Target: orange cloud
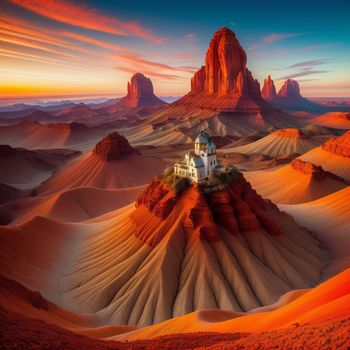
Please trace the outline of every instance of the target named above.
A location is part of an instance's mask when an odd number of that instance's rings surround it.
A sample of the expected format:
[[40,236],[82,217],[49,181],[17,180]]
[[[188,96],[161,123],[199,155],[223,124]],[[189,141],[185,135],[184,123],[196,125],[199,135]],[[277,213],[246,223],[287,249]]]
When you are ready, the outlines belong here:
[[183,79],[184,78],[178,75],[175,75],[163,73],[158,72],[153,70],[149,70],[144,68],[141,70],[135,67],[135,68],[122,67],[118,67],[118,70],[132,74],[132,75],[136,73],[141,72],[147,76],[160,78],[164,79],[173,80]]
[[39,38],[46,42],[51,43],[62,44],[66,42],[65,40],[55,37],[51,35],[44,34],[43,28],[39,28],[35,27],[30,23],[26,21],[21,20],[16,17],[10,16],[8,15],[4,16],[0,15],[0,28],[13,31],[18,33],[25,34]]
[[74,69],[84,69],[85,71],[89,71],[88,65],[83,66],[83,62],[75,62],[52,58],[53,57],[47,57],[42,55],[37,55],[20,51],[14,49],[2,48],[0,51],[0,56],[4,57],[8,57],[21,60],[37,62],[57,66],[67,68],[67,66],[74,66]]
[[120,71],[126,72],[132,74],[138,72],[142,73],[155,78],[155,77],[164,79],[169,80],[179,80],[188,79],[192,75],[194,71],[192,67],[177,67],[158,62],[148,60],[139,55],[132,53],[124,53],[111,56],[109,60],[116,64],[116,68]]
[[38,14],[55,20],[61,22],[67,23],[71,25],[113,34],[124,36],[134,36],[142,38],[146,40],[158,43],[162,42],[163,38],[152,33],[152,31],[142,26],[135,22],[126,22],[110,16],[102,14],[96,9],[90,8],[85,5],[74,4],[66,0],[38,0],[34,1],[30,0],[10,0],[12,3]]
[[112,50],[119,51],[124,51],[128,49],[126,48],[118,45],[112,44],[102,41],[96,40],[92,38],[81,35],[76,33],[70,32],[63,32],[59,33],[65,37],[73,39],[100,47]]
[[137,54],[127,53],[128,54],[123,54],[115,55],[114,57],[126,63],[134,65],[152,68],[159,69],[181,72],[186,72],[193,73],[194,71],[192,67],[176,67],[165,64],[158,62],[147,60]]
[[33,42],[33,40],[52,45],[65,48],[70,50],[92,55],[98,56],[102,55],[99,52],[90,50],[80,46],[75,45],[71,42],[58,37],[57,36],[57,32],[46,28],[33,26],[31,23],[21,20],[15,17],[9,16],[5,17],[0,15],[0,34],[7,36],[15,37],[29,40]]

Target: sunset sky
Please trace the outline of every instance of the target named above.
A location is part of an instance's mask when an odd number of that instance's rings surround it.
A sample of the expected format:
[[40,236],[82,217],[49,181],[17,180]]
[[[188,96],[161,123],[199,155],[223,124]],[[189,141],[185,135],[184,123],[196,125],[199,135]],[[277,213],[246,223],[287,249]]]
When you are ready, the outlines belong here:
[[191,76],[204,62],[204,56],[212,35],[219,27],[228,26],[233,30],[247,53],[249,68],[260,82],[270,73],[279,88],[283,79],[290,77],[299,81],[303,95],[313,97],[350,96],[350,28],[349,21],[350,1],[219,1],[210,3],[206,1],[88,1],[56,0],[0,0],[0,97],[6,97],[90,95],[123,95],[126,91],[126,84],[133,73],[140,72],[151,78],[157,95],[184,95],[189,89]]

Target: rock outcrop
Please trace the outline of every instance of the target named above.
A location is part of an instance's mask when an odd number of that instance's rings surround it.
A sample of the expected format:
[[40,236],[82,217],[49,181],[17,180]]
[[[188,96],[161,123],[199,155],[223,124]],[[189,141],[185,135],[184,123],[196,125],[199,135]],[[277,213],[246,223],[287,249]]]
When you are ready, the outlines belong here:
[[[168,187],[164,181],[158,178],[152,181],[136,200],[136,211],[138,211],[134,216],[137,228],[136,236],[145,243],[153,247],[160,241],[162,237],[152,238],[156,227],[160,227],[162,222],[166,221],[176,207],[177,218],[183,216],[182,224],[185,234],[209,241],[216,241],[221,239],[220,232],[220,227],[225,229],[233,235],[253,231],[264,231],[273,236],[282,234],[281,230],[278,225],[270,216],[269,211],[279,211],[277,207],[270,201],[263,199],[250,185],[245,179],[242,174],[238,173],[236,178],[223,190],[207,193],[203,193],[200,186],[194,183],[178,194]],[[151,231],[145,223],[153,221],[148,217],[151,213],[160,220]],[[141,213],[146,207],[147,213]]]
[[127,85],[127,95],[120,100],[117,104],[122,107],[133,108],[152,107],[156,107],[166,105],[166,103],[154,95],[153,86],[151,79],[146,77],[142,73],[137,73],[132,76],[130,81]]
[[127,139],[123,136],[118,134],[117,132],[113,132],[107,136],[97,143],[93,152],[97,156],[106,161],[111,161],[121,159],[135,153],[140,154],[138,150],[134,149],[129,143]]
[[277,95],[280,97],[301,97],[299,85],[300,84],[296,81],[291,79],[287,79],[289,80],[286,80],[279,91]]
[[287,138],[298,139],[308,139],[309,137],[300,130],[295,128],[287,128],[285,129],[280,129],[278,130],[273,133],[275,136]]
[[300,172],[305,175],[312,176],[310,177],[320,181],[324,179],[327,173],[323,170],[321,166],[317,166],[309,162],[303,161],[299,159],[296,159],[291,162],[291,166],[296,170]]
[[262,98],[263,98],[268,101],[274,99],[276,96],[276,89],[273,81],[270,75],[267,75],[269,76],[265,79],[264,80],[264,84],[261,92]]
[[213,36],[206,54],[205,63],[195,74],[191,82],[191,93],[205,93],[209,95],[218,95],[223,96],[231,94],[260,96],[260,86],[258,81],[252,77],[252,73],[246,68],[247,58],[246,53],[240,45],[234,33],[228,28],[225,27],[218,30]]
[[350,130],[343,135],[339,137],[335,138],[333,138],[327,141],[322,145],[322,149],[324,150],[343,157],[350,158]]
[[176,202],[176,196],[175,192],[170,189],[165,183],[158,179],[154,179],[138,197],[135,205],[138,207],[143,204],[145,206],[158,217],[162,219],[162,220],[166,219],[172,210]]

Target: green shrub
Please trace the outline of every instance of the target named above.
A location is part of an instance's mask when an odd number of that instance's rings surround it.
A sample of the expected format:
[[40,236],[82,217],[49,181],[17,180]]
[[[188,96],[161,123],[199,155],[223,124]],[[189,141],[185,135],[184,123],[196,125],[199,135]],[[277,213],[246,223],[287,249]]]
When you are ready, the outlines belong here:
[[173,182],[172,186],[171,186],[175,193],[179,193],[185,188],[189,185],[189,180],[187,178],[181,177],[179,178],[178,178]]
[[164,168],[166,169],[163,171],[163,179],[165,179],[170,176],[173,175],[174,171],[174,167],[171,166],[171,167]]
[[217,170],[213,170],[210,174],[207,180],[203,180],[200,184],[200,186],[203,192],[206,193],[214,192],[223,190],[224,188],[228,186],[233,179],[237,176],[238,172],[233,166],[229,166],[227,170],[228,171],[222,172]]
[[182,177],[170,171],[166,171],[169,169],[165,169],[163,176],[163,179],[167,185],[169,187],[174,190],[175,193],[179,193],[186,187],[190,184],[189,179],[185,177]]

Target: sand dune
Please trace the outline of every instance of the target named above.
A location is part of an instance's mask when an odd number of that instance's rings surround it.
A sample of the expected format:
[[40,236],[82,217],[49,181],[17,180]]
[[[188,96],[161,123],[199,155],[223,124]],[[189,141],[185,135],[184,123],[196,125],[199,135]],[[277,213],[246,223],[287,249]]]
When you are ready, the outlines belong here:
[[249,154],[256,153],[263,154],[274,157],[284,154],[292,154],[290,153],[302,154],[320,145],[322,142],[314,138],[305,136],[296,129],[282,129],[285,130],[292,130],[293,134],[289,136],[281,134],[280,135],[281,131],[277,131],[259,140],[249,144],[243,146],[231,148],[227,148],[223,149],[223,153],[228,153],[232,152]]
[[348,316],[350,312],[350,268],[338,275],[307,292],[295,300],[280,308],[274,311],[254,313],[239,317],[239,316],[226,320],[221,321],[217,311],[199,311],[152,326],[130,332],[112,338],[118,340],[122,339],[130,341],[137,339],[148,339],[160,336],[183,333],[202,332],[217,332],[221,333],[234,332],[260,332],[276,330],[286,327],[290,327],[294,324],[303,324],[307,322],[321,321],[325,319]]
[[31,198],[16,202],[16,213],[17,219],[10,223],[16,225],[24,223],[31,220],[37,216],[41,216],[63,222],[79,222],[91,219],[106,213],[117,209],[127,205],[135,201],[138,195],[144,188],[144,186],[138,186],[138,187],[108,190],[92,187],[80,187],[60,192],[56,194],[38,198]]
[[298,223],[312,230],[317,233],[323,243],[330,249],[330,253],[333,260],[326,273],[331,276],[349,266],[350,262],[350,253],[349,249],[350,239],[350,188],[349,186],[344,189],[317,200],[303,204],[293,205],[280,205],[281,209],[289,213],[296,219]]
[[319,166],[321,166],[325,170],[333,173],[340,177],[344,178],[348,181],[350,181],[350,158],[343,157],[325,150],[320,147],[318,147],[304,154],[299,158],[302,160],[307,161]]
[[199,131],[202,127],[206,128],[212,135],[221,136],[231,135],[241,137],[248,136],[254,132],[259,131],[265,131],[273,128],[298,127],[302,125],[297,119],[280,111],[270,108],[261,112],[242,113],[238,112],[232,113],[198,107],[189,102],[188,104],[181,101],[176,101],[160,111],[148,117],[147,121],[136,126],[120,131],[134,144],[140,145],[143,144],[169,144],[190,142],[198,135]]
[[49,151],[45,150],[41,150],[31,151],[24,149],[13,148],[7,145],[0,145],[0,160],[1,164],[0,173],[0,183],[6,184],[19,189],[32,189],[51,176],[53,171],[63,166],[66,162],[79,154],[78,152],[67,150],[53,150]]
[[136,154],[131,154],[125,158],[113,161],[106,161],[88,151],[88,153],[84,154],[55,174],[36,190],[39,195],[46,195],[72,188],[79,187],[95,187],[107,189],[125,188],[139,186],[148,183],[152,177],[162,172],[167,164],[161,160]]
[[91,220],[87,223],[69,224],[38,217],[20,226],[0,228],[0,243],[2,247],[0,259],[0,272],[23,283],[27,287],[41,291],[45,297],[61,306],[78,312],[97,313],[101,321],[143,326],[148,325],[204,308],[217,308],[240,312],[275,302],[283,293],[296,288],[306,288],[319,278],[321,270],[327,262],[326,254],[320,249],[317,242],[287,216],[271,208],[264,214],[269,216],[263,220],[269,225],[269,219],[279,223],[283,234],[273,234],[262,228],[251,231],[241,230],[239,234],[232,234],[222,226],[217,226],[221,239],[212,241],[200,238],[185,229],[184,223],[195,192],[191,190],[180,197],[167,219],[162,220],[142,205],[135,210],[134,205],[127,206]]
[[26,316],[43,320],[52,324],[55,324],[65,328],[73,328],[92,327],[98,325],[98,320],[94,314],[77,314],[61,308],[43,298],[38,292],[34,292],[29,290],[17,282],[0,276],[0,305],[8,310],[14,311]]
[[[337,191],[347,186],[345,181],[312,165],[311,163],[306,163],[296,160],[290,164],[271,171],[264,171],[248,172],[244,174],[247,180],[251,183],[255,190],[265,198],[271,199],[274,203],[285,204],[293,204],[307,202],[317,199]],[[304,165],[305,170],[294,165],[299,163]]]
[[331,112],[312,118],[311,122],[320,125],[327,127],[335,128],[340,129],[350,129],[350,113],[348,112]]
[[31,319],[41,320],[54,325],[62,327],[75,333],[82,334],[96,338],[104,338],[133,330],[137,327],[131,326],[107,325],[101,326],[100,322],[97,316],[93,314],[80,314],[69,311],[58,306],[43,298],[40,293],[29,290],[19,283],[13,280],[0,276],[0,307],[12,312],[18,313]]
[[66,124],[42,124],[35,122],[26,121],[15,125],[6,126],[0,127],[0,143],[10,145],[13,147],[20,147],[28,149],[43,149],[66,148],[85,151],[86,150],[91,149],[100,138],[108,133],[108,130],[101,128],[89,128],[81,124],[76,123]]

